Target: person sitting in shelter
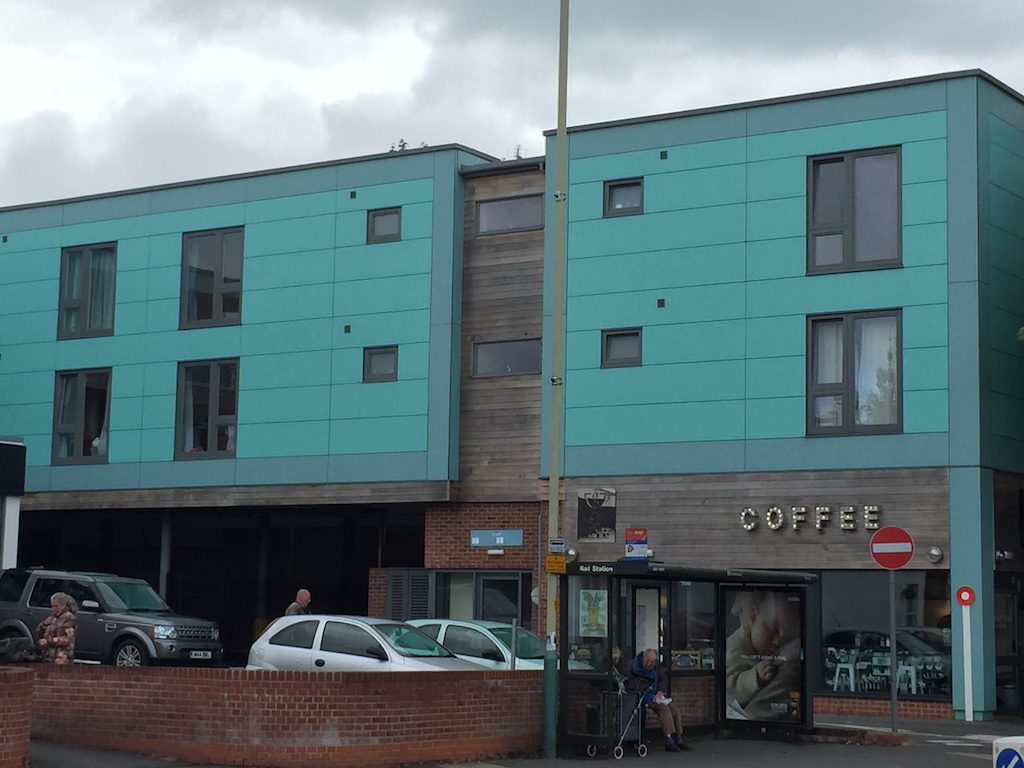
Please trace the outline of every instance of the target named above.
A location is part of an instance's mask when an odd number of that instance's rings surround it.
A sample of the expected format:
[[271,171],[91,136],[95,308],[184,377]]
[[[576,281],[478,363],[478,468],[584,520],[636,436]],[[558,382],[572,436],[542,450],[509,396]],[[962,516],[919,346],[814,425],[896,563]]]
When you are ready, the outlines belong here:
[[681,732],[683,715],[678,705],[673,705],[672,699],[668,697],[667,677],[658,661],[657,649],[649,648],[636,656],[631,667],[631,679],[635,682],[633,687],[640,692],[645,704],[659,719],[665,740],[665,750],[675,752],[689,749]]

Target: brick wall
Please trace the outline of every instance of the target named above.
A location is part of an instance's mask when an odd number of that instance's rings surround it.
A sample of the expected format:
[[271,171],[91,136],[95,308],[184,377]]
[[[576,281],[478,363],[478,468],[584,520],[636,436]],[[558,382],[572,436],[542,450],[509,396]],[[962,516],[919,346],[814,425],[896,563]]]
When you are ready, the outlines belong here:
[[[890,699],[866,698],[814,696],[814,715],[862,716],[883,717],[890,717]],[[927,701],[903,700],[898,702],[898,714],[899,718],[954,719],[952,704],[948,701]]]
[[35,669],[31,735],[55,741],[158,755],[181,760],[229,765],[294,766],[384,766],[445,760],[465,761],[500,755],[538,753],[542,736],[542,674],[532,671],[373,673],[248,672],[234,669],[146,668],[135,670],[79,665],[70,669],[40,664]]
[[368,574],[368,602],[367,615],[373,617],[378,617],[382,618],[386,617],[386,574],[387,570],[383,568],[370,568]]
[[33,675],[31,670],[17,667],[0,667],[0,768],[25,768],[28,764],[28,753],[33,694]]

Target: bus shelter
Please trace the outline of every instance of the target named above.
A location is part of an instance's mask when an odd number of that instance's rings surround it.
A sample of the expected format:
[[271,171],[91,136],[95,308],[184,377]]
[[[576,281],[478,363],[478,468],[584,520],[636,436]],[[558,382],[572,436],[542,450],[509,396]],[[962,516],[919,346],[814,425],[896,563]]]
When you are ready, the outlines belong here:
[[560,579],[559,622],[560,637],[558,742],[559,754],[608,754],[618,757],[634,749],[645,755],[643,733],[647,730],[660,746],[657,718],[645,726],[640,719],[646,709],[636,693],[638,679],[630,674],[646,649],[654,649],[667,679],[665,694],[682,712],[685,726],[750,728],[759,735],[785,737],[812,726],[813,717],[805,666],[807,589],[818,578],[811,573],[751,570],[713,570],[682,567],[646,561],[570,562]]

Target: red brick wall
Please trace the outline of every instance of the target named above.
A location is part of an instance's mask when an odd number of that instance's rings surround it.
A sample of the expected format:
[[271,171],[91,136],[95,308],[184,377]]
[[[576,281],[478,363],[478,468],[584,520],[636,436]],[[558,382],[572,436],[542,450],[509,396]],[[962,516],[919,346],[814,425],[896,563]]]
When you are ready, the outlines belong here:
[[369,579],[368,594],[368,602],[367,615],[373,617],[378,617],[382,618],[386,617],[386,569],[382,568],[370,568],[368,575]]
[[136,670],[80,665],[67,669],[42,664],[36,667],[32,716],[32,736],[79,745],[147,753],[188,761],[229,765],[296,766],[380,766],[448,760],[466,761],[507,754],[536,754],[542,737],[542,675],[534,671],[500,672],[336,673],[262,672],[222,669],[146,668]]
[[[890,699],[814,696],[814,715],[865,716],[875,717],[890,716]],[[902,718],[953,719],[954,715],[951,703],[947,701],[905,701],[898,701],[898,716]]]
[[33,676],[31,670],[18,667],[0,667],[0,768],[25,768],[28,764],[28,753],[33,694]]

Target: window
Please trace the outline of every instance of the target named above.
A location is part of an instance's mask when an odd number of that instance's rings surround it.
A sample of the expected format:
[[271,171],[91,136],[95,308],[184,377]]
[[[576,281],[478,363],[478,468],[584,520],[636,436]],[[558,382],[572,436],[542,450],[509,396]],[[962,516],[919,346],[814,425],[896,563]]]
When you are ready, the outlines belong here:
[[541,339],[526,339],[512,341],[484,342],[474,344],[473,365],[473,376],[480,377],[517,375],[522,374],[538,374],[541,370]]
[[641,365],[641,330],[637,328],[627,329],[605,330],[602,333],[601,367],[614,367],[637,366]]
[[54,430],[52,463],[57,464],[96,463],[106,462],[109,432],[110,388],[111,372],[110,368],[93,370],[61,372],[56,375]]
[[93,611],[97,610],[95,606],[90,608],[83,605],[85,601],[93,601],[99,603],[98,598],[91,584],[80,580],[71,580],[68,584],[67,592],[77,603],[80,610]]
[[628,179],[624,180],[604,182],[604,217],[638,214],[643,213],[643,179]]
[[898,147],[826,156],[809,159],[808,232],[808,273],[834,272],[900,266],[900,153]]
[[495,661],[504,661],[504,656],[492,640],[488,639],[481,631],[455,625],[449,625],[445,633],[444,645],[455,654],[488,659]]
[[424,625],[419,625],[418,629],[429,637],[436,640],[438,636],[440,628],[440,624],[428,624]]
[[889,311],[813,317],[809,319],[808,349],[808,434],[838,434],[898,432],[901,424],[900,315],[899,311]]
[[182,278],[180,327],[184,329],[209,326],[240,324],[241,285],[243,262],[243,228],[233,228],[186,233],[183,237]]
[[28,572],[11,569],[0,572],[0,602],[16,602],[20,600],[26,584],[28,580]]
[[329,652],[341,653],[365,657],[378,658],[382,655],[386,655],[379,642],[372,637],[367,631],[362,628],[340,622],[327,621],[321,643],[321,650]]
[[234,456],[237,423],[238,359],[183,363],[179,365],[178,380],[176,458],[221,458]]
[[367,244],[399,241],[401,237],[401,207],[369,210],[367,216]]
[[36,582],[29,600],[30,607],[50,608],[50,598],[54,593],[65,591],[67,587],[66,579],[53,577],[41,577]]
[[113,330],[116,265],[116,243],[101,244],[66,248],[62,250],[61,259],[58,339],[64,339],[111,335]]
[[287,627],[278,632],[268,641],[270,645],[283,646],[306,649],[312,649],[314,640],[319,624],[318,620],[307,620],[298,622]]
[[477,233],[481,235],[540,229],[543,225],[543,200],[541,195],[533,195],[499,200],[481,201],[477,203]]
[[670,658],[672,670],[689,669],[715,670],[716,627],[715,588],[711,582],[676,581],[671,584],[673,611],[671,617],[671,634],[672,646]]
[[398,346],[385,346],[378,347],[364,348],[363,369],[363,381],[367,383],[397,381],[397,366]]

